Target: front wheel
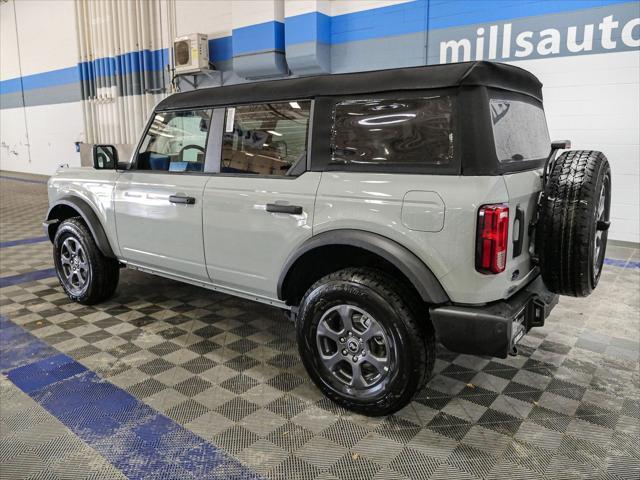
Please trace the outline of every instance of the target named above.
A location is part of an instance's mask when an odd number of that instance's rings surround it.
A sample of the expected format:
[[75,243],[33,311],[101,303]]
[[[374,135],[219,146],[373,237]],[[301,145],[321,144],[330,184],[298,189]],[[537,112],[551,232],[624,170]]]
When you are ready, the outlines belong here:
[[363,268],[348,268],[323,277],[311,287],[303,297],[297,317],[297,338],[301,358],[311,378],[327,397],[344,407],[362,414],[374,416],[390,414],[404,407],[423,386],[432,371],[435,357],[435,339],[425,308],[406,286],[392,277],[375,270]]
[[99,250],[88,228],[80,218],[76,217],[68,219],[61,223],[56,232],[53,243],[54,264],[59,281],[65,292],[70,299],[86,305],[96,304],[109,298],[115,291],[119,278],[119,266],[117,260],[106,257]]

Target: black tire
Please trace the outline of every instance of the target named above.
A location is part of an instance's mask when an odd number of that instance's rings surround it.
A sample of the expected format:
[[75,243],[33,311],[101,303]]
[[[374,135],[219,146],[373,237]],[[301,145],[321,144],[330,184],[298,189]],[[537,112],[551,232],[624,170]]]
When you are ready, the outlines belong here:
[[543,279],[548,288],[555,293],[579,297],[588,296],[597,286],[604,262],[610,217],[611,191],[611,171],[607,158],[599,151],[567,151],[558,157],[552,166],[542,199],[536,230],[535,241]]
[[[119,265],[116,259],[105,257],[99,250],[90,231],[80,217],[74,217],[63,221],[56,231],[53,243],[54,264],[60,284],[70,299],[85,305],[92,305],[103,301],[111,297],[117,288],[119,277]],[[73,248],[74,244],[76,249],[74,255]]]
[[[303,362],[312,380],[327,397],[347,409],[370,416],[377,416],[390,414],[404,407],[425,384],[433,369],[435,358],[435,335],[428,317],[427,309],[417,296],[405,284],[382,272],[366,268],[346,268],[324,277],[311,286],[302,299],[296,321],[298,348]],[[353,326],[353,335],[344,342],[339,338],[334,341],[319,335],[319,331],[328,331],[319,325],[321,321],[335,321],[329,316],[343,308],[349,309]],[[366,383],[359,388],[351,387],[345,373],[356,364],[350,349],[356,342],[360,347],[358,366]],[[321,349],[332,343],[336,344],[340,363],[332,371],[322,360]],[[373,327],[381,332],[380,336],[361,341]],[[387,371],[372,366],[381,358],[386,358]],[[355,323],[363,320],[370,323],[368,329],[363,332]],[[328,356],[334,355],[332,345],[328,352],[323,352]],[[348,331],[343,326],[336,326],[338,332]],[[374,370],[381,374],[380,378],[372,374]],[[353,378],[356,370],[351,370]]]

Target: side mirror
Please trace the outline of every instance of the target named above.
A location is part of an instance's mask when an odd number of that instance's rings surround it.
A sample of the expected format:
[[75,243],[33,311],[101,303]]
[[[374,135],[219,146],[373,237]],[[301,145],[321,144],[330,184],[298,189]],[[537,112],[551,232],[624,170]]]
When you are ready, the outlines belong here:
[[117,168],[118,162],[118,156],[117,149],[111,145],[93,145],[93,163],[94,169],[112,170]]

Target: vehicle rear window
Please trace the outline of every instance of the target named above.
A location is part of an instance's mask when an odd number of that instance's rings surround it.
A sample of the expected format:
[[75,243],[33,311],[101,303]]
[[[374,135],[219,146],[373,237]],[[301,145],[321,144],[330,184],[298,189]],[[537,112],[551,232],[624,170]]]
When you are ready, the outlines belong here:
[[544,111],[542,106],[532,101],[496,97],[490,99],[490,110],[493,129],[496,152],[499,161],[503,163],[534,160],[539,160],[548,156],[550,149],[550,141]]
[[358,164],[400,164],[409,165],[424,164],[429,165],[450,164],[453,159],[454,132],[453,127],[453,100],[451,96],[428,97],[395,99],[369,99],[345,100],[336,104],[333,113],[333,124],[331,140],[331,165]]

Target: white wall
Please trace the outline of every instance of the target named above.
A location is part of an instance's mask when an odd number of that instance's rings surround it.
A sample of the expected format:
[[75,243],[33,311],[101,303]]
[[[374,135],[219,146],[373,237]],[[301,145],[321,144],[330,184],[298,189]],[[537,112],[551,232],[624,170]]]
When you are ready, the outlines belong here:
[[176,25],[177,35],[182,35],[196,32],[207,34],[210,39],[223,37],[231,35],[232,27],[232,0],[220,0],[213,2],[198,2],[180,1],[176,2]]
[[78,55],[74,4],[73,0],[57,0],[53,2],[49,0],[11,0],[2,7],[2,13],[15,2],[22,71],[23,76],[77,65]]
[[[28,161],[29,153],[27,146],[27,137],[25,125],[25,113],[23,108],[15,108],[11,109],[0,109],[0,168],[4,169],[21,170],[27,171],[29,167]],[[0,79],[16,78],[21,76],[13,5],[1,5],[0,20],[0,45],[1,49],[0,60]]]
[[[74,5],[70,0],[52,2],[39,0],[21,1],[10,0],[0,5],[0,29],[1,33],[0,76],[2,80],[76,66],[78,57],[76,37]],[[52,174],[59,164],[80,165],[80,154],[75,152],[74,142],[80,140],[83,130],[83,120],[80,102],[18,108],[0,109],[0,169],[42,174]]]
[[546,114],[552,139],[571,139],[573,149],[591,149],[604,151],[610,161],[612,170],[612,222],[610,238],[638,243],[640,236],[640,223],[639,219],[640,197],[640,52],[625,52],[521,61],[512,63],[533,72],[544,84],[543,91]]
[[[0,169],[5,170],[49,175],[53,173],[60,164],[67,164],[74,166],[80,166],[80,154],[76,152],[74,143],[83,131],[83,114],[80,102],[28,107],[25,110],[29,132],[30,154],[31,162],[25,154],[20,156],[9,153],[3,147],[0,162]],[[10,144],[14,148],[20,145],[20,135],[24,132],[22,114],[22,109],[1,109],[0,114],[0,128],[2,135],[2,141]]]

